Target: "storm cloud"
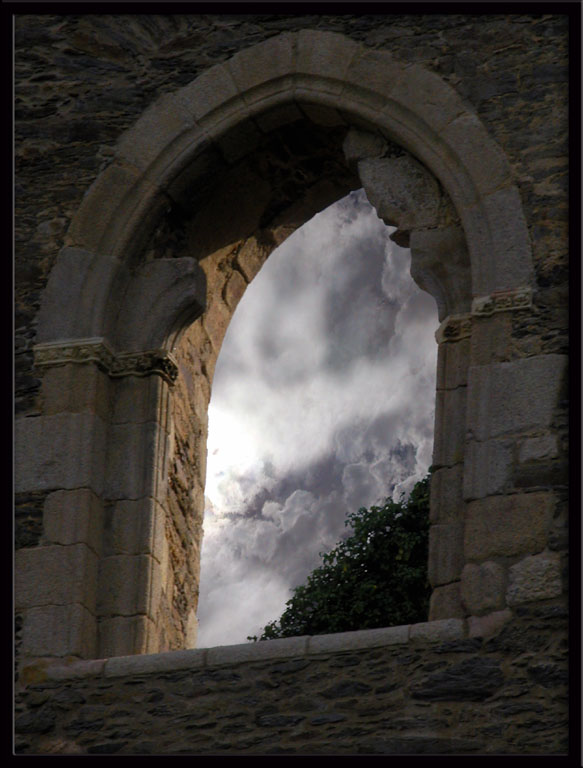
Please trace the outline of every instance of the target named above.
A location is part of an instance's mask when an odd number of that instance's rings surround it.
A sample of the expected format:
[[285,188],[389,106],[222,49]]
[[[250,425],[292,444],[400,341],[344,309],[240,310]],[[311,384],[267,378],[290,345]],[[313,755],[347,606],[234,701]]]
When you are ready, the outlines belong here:
[[344,522],[348,513],[406,492],[425,475],[431,462],[435,390],[437,308],[433,299],[414,284],[409,274],[410,253],[389,240],[391,230],[377,217],[362,191],[353,193],[313,218],[273,253],[243,297],[227,332],[216,368],[210,407],[206,498],[199,609],[199,647],[238,643],[259,632],[268,621],[278,618],[294,588],[320,563],[319,553],[331,549],[347,531]]

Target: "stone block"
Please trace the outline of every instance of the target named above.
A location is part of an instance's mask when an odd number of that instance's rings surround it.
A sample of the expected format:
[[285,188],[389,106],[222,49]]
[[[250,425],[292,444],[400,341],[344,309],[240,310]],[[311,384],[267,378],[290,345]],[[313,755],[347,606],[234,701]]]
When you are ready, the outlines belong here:
[[157,614],[162,586],[160,564],[149,555],[114,555],[101,559],[99,566],[99,588],[97,604],[99,614],[105,617],[116,616],[131,616],[137,614],[145,614],[154,619]]
[[66,546],[57,545],[18,550],[15,554],[15,604],[17,609],[53,605],[65,606],[71,604],[78,603],[93,612],[95,608],[98,565],[98,559],[95,553],[84,544],[74,544]]
[[193,81],[176,92],[176,98],[190,115],[197,121],[207,118],[216,110],[224,106],[226,102],[230,102],[238,97],[238,90],[229,69],[221,64],[217,64],[201,74]]
[[94,363],[80,364],[70,364],[43,368],[42,387],[43,414],[47,416],[65,413],[79,413],[85,411],[96,414],[105,421],[109,418],[110,407],[111,381],[107,374],[100,370]]
[[551,354],[484,366],[471,366],[469,370],[468,391],[468,429],[476,439],[482,441],[496,437],[550,427],[554,411],[558,404],[566,372],[567,356]]
[[444,467],[433,472],[431,476],[430,511],[430,522],[444,524],[463,522],[465,506],[463,499],[463,484],[464,464],[457,464],[452,467]]
[[468,617],[468,635],[470,638],[477,637],[489,637],[497,633],[505,624],[512,618],[512,612],[507,608],[501,611],[497,611],[484,616],[472,616]]
[[229,71],[238,89],[248,104],[258,99],[264,98],[268,95],[289,87],[294,70],[293,61],[293,45],[294,39],[291,34],[283,34],[271,38],[248,49],[241,50],[227,62],[225,66]]
[[[493,192],[502,186],[507,187],[511,182],[511,174],[510,167],[505,155],[498,145],[491,140],[484,126],[476,115],[465,112],[450,122],[440,132],[441,136],[450,147],[454,148],[461,164],[471,176],[474,184],[482,196]],[[488,151],[476,152],[478,146],[485,147]]]
[[469,338],[463,338],[458,341],[442,343],[438,346],[436,388],[440,390],[453,389],[467,385],[467,371],[469,363],[470,347],[471,342]]
[[68,491],[61,490],[49,494],[45,501],[43,513],[43,531],[44,541],[51,544],[69,545],[74,544],[85,544],[100,557],[102,548],[103,530],[103,503],[90,489],[76,489]]
[[109,658],[105,661],[104,676],[108,678],[131,676],[169,672],[186,669],[196,670],[205,666],[206,649],[195,650],[190,649],[144,655],[133,655]]
[[377,51],[363,48],[354,52],[350,60],[345,60],[344,67],[346,71],[340,76],[347,82],[349,89],[357,91],[363,87],[375,93],[380,97],[379,109],[386,104],[389,96],[397,87],[397,83],[406,89],[407,78],[403,75],[404,66],[385,51]]
[[410,626],[410,640],[420,639],[432,642],[437,641],[455,640],[463,638],[465,634],[465,623],[462,619],[454,618],[446,618],[448,619],[437,620],[416,624]]
[[[67,414],[19,419],[15,424],[15,492],[56,489],[69,489],[83,487],[90,488],[99,496],[103,489],[103,459],[105,452],[105,424],[96,414],[84,412],[77,414]],[[70,461],[73,455],[76,461]]]
[[561,567],[561,559],[559,553],[549,552],[544,552],[538,555],[525,557],[510,568],[506,600],[509,606],[540,600],[544,600],[560,596],[562,592]]
[[90,660],[73,661],[69,663],[58,663],[50,665],[47,669],[47,676],[49,680],[62,680],[81,679],[89,677],[97,677],[103,675],[106,659],[88,659]]
[[212,344],[215,351],[219,353],[222,343],[225,334],[232,316],[232,311],[220,299],[216,299],[208,309],[204,316],[203,321],[204,327]]
[[410,65],[399,64],[401,72],[400,77],[394,68],[394,64],[388,65],[379,61],[378,64],[387,72],[388,78],[391,82],[387,83],[388,93],[393,104],[388,104],[384,111],[388,113],[392,111],[397,112],[398,107],[414,113],[416,117],[431,127],[432,131],[438,133],[461,115],[468,114],[455,90],[445,83],[443,79],[422,66],[416,64]]
[[93,658],[96,654],[96,618],[84,605],[76,603],[65,605],[47,605],[31,608],[26,611],[23,625],[21,655],[26,656],[53,656],[60,657],[77,656],[83,658]]
[[495,496],[474,501],[468,504],[466,514],[464,552],[466,560],[483,561],[492,557],[513,556],[523,554],[534,554],[543,550],[545,546],[555,504],[555,496],[551,493],[537,492],[525,494],[516,494],[505,496]]
[[432,587],[444,585],[459,579],[463,566],[463,550],[464,540],[463,523],[431,525],[429,533],[429,544],[428,577]]
[[467,612],[475,616],[479,616],[505,608],[506,569],[501,565],[492,561],[488,561],[479,565],[471,563],[466,564],[463,570],[461,578],[461,590],[462,602]]
[[152,555],[160,564],[163,558],[165,531],[165,511],[157,502],[150,498],[131,500],[120,500],[114,503],[108,528],[106,532],[106,541],[111,554],[120,555]]
[[434,588],[432,592],[430,600],[429,611],[429,621],[432,622],[452,618],[456,618],[460,619],[464,617],[465,613],[461,604],[461,591],[460,582]]
[[155,624],[149,617],[143,615],[139,616],[118,616],[101,618],[99,624],[99,657],[110,659],[114,657],[138,654],[158,653],[158,641]]
[[483,442],[469,440],[465,447],[465,455],[463,489],[463,496],[465,500],[479,499],[489,496],[508,492],[513,487],[513,463],[515,444],[510,440],[490,440]]
[[164,430],[169,431],[169,385],[159,376],[154,375],[141,377],[132,376],[120,377],[114,381],[114,400],[111,418],[111,423],[115,425],[128,423],[139,424],[147,422],[157,422]]
[[107,324],[103,312],[108,300],[112,280],[128,277],[125,266],[115,257],[104,254],[97,255],[91,250],[75,247],[64,247],[59,252],[56,262],[52,268],[47,286],[42,295],[41,306],[38,318],[37,344],[55,343],[77,339],[81,342],[96,336],[101,336],[103,328]]
[[[154,259],[144,263],[133,272],[131,280],[120,300],[121,306],[116,319],[116,342],[121,353],[121,359],[131,364],[129,369],[142,373],[140,366],[150,364],[147,350],[162,350],[171,336],[175,334],[177,318],[186,325],[203,313],[206,302],[206,277],[203,269],[195,259],[189,256],[179,257]],[[125,353],[132,353],[129,359]]]
[[224,290],[224,298],[226,303],[231,310],[234,311],[244,293],[247,286],[247,283],[241,273],[234,271],[230,276]]
[[343,87],[344,76],[354,56],[360,49],[359,45],[343,36],[334,33],[311,30],[301,30],[298,35],[296,65],[296,71],[301,77],[306,75],[318,78],[318,86],[329,93],[340,93]]
[[380,647],[408,642],[409,636],[409,625],[403,625],[392,627],[339,633],[324,635],[310,636],[308,643],[308,653],[333,653],[359,649],[363,648]]
[[226,646],[221,646],[207,649],[206,666],[214,666],[229,665],[244,662],[251,662],[282,658],[292,658],[306,655],[308,640],[307,635],[297,637]]
[[364,158],[358,162],[358,172],[368,199],[375,208],[379,217],[388,223],[405,231],[437,226],[440,196],[436,180],[421,164],[409,155],[395,158]]
[[356,167],[356,163],[360,160],[366,158],[377,158],[382,157],[387,148],[387,144],[385,139],[381,135],[365,132],[353,128],[349,130],[343,143],[343,150],[347,163]]
[[480,211],[490,227],[494,260],[491,285],[485,293],[500,291],[531,285],[534,280],[533,266],[530,240],[522,207],[522,202],[517,187],[513,185],[492,192],[481,200]]
[[519,462],[524,463],[552,459],[558,457],[558,445],[557,436],[548,434],[546,435],[529,438],[527,438],[519,443]]
[[511,313],[500,312],[488,317],[474,316],[472,320],[472,332],[470,354],[471,366],[484,366],[500,362],[507,362],[510,355],[512,324],[512,318]]
[[107,497],[113,500],[124,499],[137,499],[149,496],[160,501],[164,498],[167,485],[168,469],[168,459],[170,448],[168,434],[156,423],[149,422],[144,424],[134,424],[130,423],[111,425],[109,435],[107,465]]
[[137,168],[144,170],[154,163],[167,149],[174,142],[182,135],[193,127],[193,117],[180,98],[175,94],[164,94],[148,107],[137,122],[124,132],[118,141],[116,149],[116,155]]
[[434,436],[433,463],[436,467],[451,466],[464,461],[466,409],[466,390],[463,386],[454,390],[436,392],[435,423]]
[[[123,214],[131,211],[131,215],[139,215],[139,210],[145,212],[167,207],[167,202],[162,199],[159,188],[144,179],[140,171],[132,165],[122,162],[114,162],[101,172],[84,197],[81,205],[72,221],[65,237],[65,246],[82,248],[95,253],[103,253],[104,244],[103,239],[105,234],[114,238],[120,234],[118,227],[128,226]],[[111,250],[105,248],[105,253],[116,256]],[[124,243],[120,237],[120,251]],[[126,236],[132,236],[127,231]]]

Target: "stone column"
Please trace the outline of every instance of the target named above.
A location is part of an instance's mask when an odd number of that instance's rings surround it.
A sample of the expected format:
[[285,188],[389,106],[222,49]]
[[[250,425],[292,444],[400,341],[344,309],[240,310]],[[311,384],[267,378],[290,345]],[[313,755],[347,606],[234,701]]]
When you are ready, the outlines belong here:
[[[114,353],[104,339],[96,338],[36,345],[36,366],[43,371],[43,416],[21,420],[17,425],[16,442],[17,490],[46,492],[42,537],[38,546],[19,550],[16,554],[16,608],[23,618],[21,655],[25,656],[90,658],[156,649],[156,634],[148,624],[158,615],[160,574],[164,557],[163,508],[169,446],[168,391],[177,374],[174,362],[163,349],[139,353]],[[133,617],[132,627],[118,625]]]
[[467,381],[472,320],[471,314],[449,316],[443,321],[436,333],[438,353],[433,463],[430,503],[430,526],[428,576],[433,590],[430,602],[429,620],[459,617],[463,616],[460,591],[460,579],[464,561],[463,553],[464,513],[463,491]]
[[521,356],[515,351],[512,334],[512,317],[515,312],[529,313],[531,305],[531,289],[523,288],[476,298],[473,303],[473,329],[468,374],[468,395],[463,493],[465,502],[464,565],[461,580],[462,604],[472,623],[481,617],[536,600],[558,597],[562,592],[560,555],[552,548],[551,531],[557,503],[557,478],[552,475],[558,456],[557,434],[554,422],[566,373],[566,356],[556,354]]

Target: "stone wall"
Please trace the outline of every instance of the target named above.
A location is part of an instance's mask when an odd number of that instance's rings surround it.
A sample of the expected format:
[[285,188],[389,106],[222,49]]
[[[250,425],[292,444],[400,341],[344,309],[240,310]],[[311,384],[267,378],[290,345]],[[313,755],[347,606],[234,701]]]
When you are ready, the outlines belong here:
[[509,622],[509,612],[501,612],[486,627],[455,620],[334,635],[259,642],[254,644],[84,662],[62,667],[26,669],[28,685],[18,698],[16,721],[16,754],[204,755],[209,754],[371,755],[454,754],[566,755],[568,748],[567,666],[565,636],[567,610],[564,603],[549,601],[533,607],[521,607]]
[[[16,532],[19,608],[16,633],[28,656],[107,657],[76,679],[23,678],[18,748],[25,752],[115,751],[120,753],[287,749],[349,752],[456,751],[564,752],[566,719],[557,666],[567,635],[555,602],[567,592],[567,321],[568,275],[567,204],[568,18],[567,14],[339,15],[16,15],[16,416],[21,442],[17,459]],[[414,662],[399,661],[394,694],[387,656],[403,658],[403,648],[343,649],[340,656],[312,653],[318,639],[311,640],[284,675],[267,662],[208,651],[186,657],[186,667],[161,678],[154,666],[143,681],[109,656],[184,648],[195,644],[207,413],[215,361],[229,320],[243,292],[273,248],[308,217],[361,183],[363,163],[344,161],[343,142],[349,126],[370,130],[372,124],[337,120],[341,110],[293,104],[255,119],[264,136],[251,159],[240,156],[248,124],[221,136],[194,174],[197,187],[184,197],[179,178],[170,195],[164,187],[155,229],[142,237],[128,265],[130,303],[147,302],[148,275],[186,274],[195,259],[204,279],[204,295],[196,298],[205,315],[185,319],[171,359],[148,351],[155,375],[131,367],[133,348],[120,347],[118,358],[94,339],[79,360],[43,369],[33,360],[41,305],[52,267],[90,262],[92,243],[76,242],[117,200],[116,174],[135,174],[133,146],[154,146],[158,136],[127,132],[159,97],[178,110],[180,88],[235,54],[286,32],[335,32],[366,47],[369,64],[390,52],[405,81],[408,72],[435,73],[453,92],[466,121],[458,143],[471,178],[484,180],[487,202],[495,205],[484,239],[497,243],[480,268],[504,268],[504,281],[523,257],[509,210],[523,210],[534,273],[527,292],[464,296],[438,330],[439,354],[429,573],[434,588],[430,618],[458,620],[457,650],[423,646],[422,634],[409,640]],[[191,675],[202,676],[197,691],[218,683],[233,721],[224,725],[211,706],[197,723],[209,724],[201,736],[187,718],[175,740],[142,746],[150,721],[116,726],[117,717],[135,719],[150,696],[151,717],[171,718]],[[481,703],[465,704],[458,659],[500,681]],[[449,671],[461,682],[451,699],[436,703],[419,696],[425,677]],[[450,247],[429,228],[410,234],[419,255],[431,250],[432,270]],[[479,151],[463,155],[484,134],[502,150],[499,166],[488,167]],[[327,697],[330,672],[340,685],[350,669],[360,698]],[[99,177],[104,212],[80,208]],[[54,314],[75,301],[76,283],[50,299]],[[501,617],[509,621],[497,637],[480,643],[475,639]],[[125,716],[109,704],[110,685],[121,702],[137,689]],[[454,278],[468,285],[467,251],[453,266]],[[153,443],[161,447],[154,462],[133,459]],[[314,683],[317,690],[288,697],[282,675],[298,690]],[[111,323],[123,324],[125,307],[113,303]],[[65,463],[82,443],[88,459]],[[79,324],[91,314],[92,306],[80,306]],[[118,466],[133,470],[118,480],[112,469]],[[427,276],[421,267],[415,277],[422,286]],[[480,735],[473,749],[472,721]]]

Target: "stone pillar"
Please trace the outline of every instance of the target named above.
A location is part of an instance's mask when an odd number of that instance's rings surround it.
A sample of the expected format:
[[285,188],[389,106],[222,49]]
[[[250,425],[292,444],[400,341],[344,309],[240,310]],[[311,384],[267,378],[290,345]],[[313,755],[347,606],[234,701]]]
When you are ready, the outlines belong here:
[[140,353],[114,353],[103,338],[36,345],[36,366],[43,371],[43,416],[20,420],[16,426],[16,491],[45,492],[42,536],[37,546],[21,549],[16,552],[16,611],[23,617],[21,656],[90,658],[159,649],[154,620],[159,612],[161,575],[164,558],[164,509],[171,427],[168,412],[169,389],[177,374],[175,363],[163,349]]
[[558,456],[557,434],[554,423],[566,374],[566,356],[554,354],[521,357],[514,353],[512,334],[512,316],[514,312],[529,313],[532,293],[525,288],[473,299],[473,327],[468,374],[465,460],[463,495],[466,506],[464,538],[464,566],[461,579],[461,595],[466,614],[474,618],[536,600],[557,597],[561,594],[561,557],[552,544],[552,526],[558,503],[556,469]]
[[464,528],[464,511],[463,492],[467,379],[472,319],[470,314],[447,317],[436,332],[438,350],[433,465],[430,502],[430,524],[428,575],[433,590],[430,602],[429,620],[463,617],[460,590],[460,581],[464,560],[463,544]]

